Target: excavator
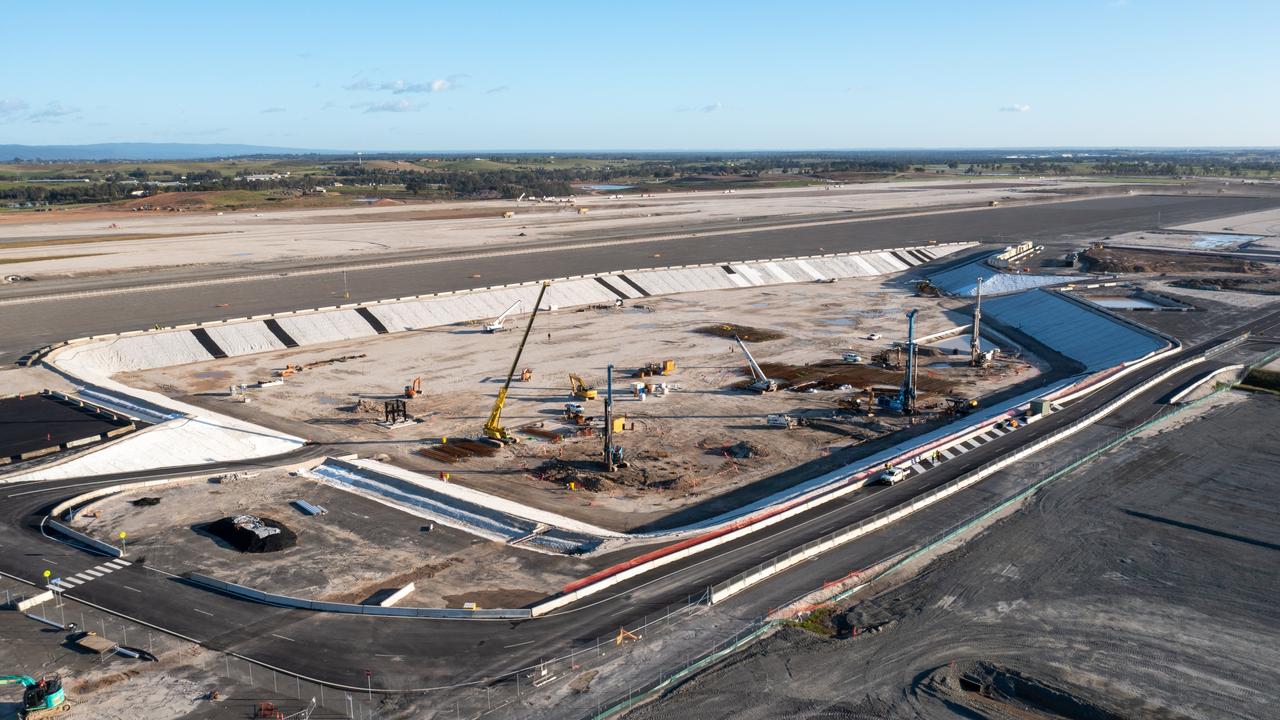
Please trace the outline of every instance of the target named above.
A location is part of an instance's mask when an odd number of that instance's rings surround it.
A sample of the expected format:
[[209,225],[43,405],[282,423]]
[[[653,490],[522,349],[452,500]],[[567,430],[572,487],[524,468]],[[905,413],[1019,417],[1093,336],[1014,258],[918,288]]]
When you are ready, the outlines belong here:
[[510,434],[501,424],[501,415],[508,392],[533,325],[549,282],[543,282],[537,299],[535,303],[505,382],[499,392],[483,430],[484,435],[487,439],[505,444],[517,442],[518,438]]
[[569,377],[572,397],[581,400],[592,400],[598,398],[598,391],[592,386],[587,385],[579,375],[570,373]]
[[71,704],[67,701],[60,676],[56,675],[47,675],[39,680],[23,675],[0,676],[0,685],[20,684],[24,687],[22,707],[19,712],[19,718],[30,719],[47,717],[71,710]]

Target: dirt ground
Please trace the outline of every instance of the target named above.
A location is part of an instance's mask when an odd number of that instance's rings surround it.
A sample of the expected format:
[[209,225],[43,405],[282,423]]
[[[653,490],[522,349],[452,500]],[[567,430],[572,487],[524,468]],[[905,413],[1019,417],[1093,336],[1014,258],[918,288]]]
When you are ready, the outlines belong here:
[[[460,607],[466,602],[476,602],[482,607],[519,607],[550,594],[567,582],[596,569],[580,560],[515,549],[439,525],[425,532],[427,521],[357,495],[282,471],[269,471],[254,477],[219,483],[206,482],[112,496],[85,508],[97,517],[79,516],[76,524],[110,542],[121,529],[128,533],[130,555],[174,574],[195,570],[223,580],[245,584],[257,589],[319,600],[361,603],[380,591],[415,583],[416,587],[399,605],[426,607]],[[297,534],[297,546],[276,552],[245,554],[201,529],[203,524],[243,513],[276,519]],[[308,516],[291,504],[299,498],[328,509],[325,515]],[[138,506],[132,502],[146,496],[160,499],[152,506]]]
[[[953,328],[969,320],[960,301],[914,298],[901,281],[873,278],[835,283],[699,293],[649,299],[626,308],[540,314],[519,366],[534,370],[531,382],[514,382],[502,418],[512,431],[533,423],[563,439],[557,442],[535,436],[494,456],[449,465],[415,452],[442,439],[478,436],[519,342],[521,318],[514,320],[515,332],[487,335],[477,325],[448,327],[353,342],[131,373],[121,380],[266,425],[428,473],[450,472],[453,481],[614,529],[629,530],[840,449],[873,440],[902,427],[930,422],[930,414],[907,419],[890,413],[841,412],[841,401],[866,397],[862,384],[893,390],[901,373],[866,366],[867,360],[905,335],[905,310],[918,307],[917,336]],[[778,330],[784,338],[751,344],[754,357],[768,368],[790,368],[781,379],[796,376],[795,367],[839,360],[842,350],[857,350],[864,362],[830,370],[848,386],[829,383],[814,392],[782,391],[760,395],[735,388],[745,379],[746,361],[734,342],[697,331],[709,324],[740,321],[746,316],[753,326]],[[982,371],[966,367],[963,356],[922,352],[921,386],[920,406],[937,409],[945,405],[941,391],[976,397],[1038,376],[1035,358]],[[571,401],[568,374],[576,372],[598,388],[601,398],[583,402],[586,416],[602,418],[606,367],[615,362],[615,414],[626,417],[626,430],[616,437],[632,467],[609,478],[589,476],[603,446],[598,432],[588,433],[564,417],[564,404]],[[227,386],[269,378],[286,365],[362,353],[367,356],[306,371],[277,386],[250,391],[251,404],[231,401]],[[674,358],[677,372],[657,379],[677,388],[666,396],[639,400],[628,385],[637,366]],[[403,387],[420,375],[425,394],[407,403],[418,424],[390,430],[380,426],[383,401],[403,396]],[[766,425],[767,414],[786,413],[811,423],[791,430]]]
[[1280,659],[1280,616],[1273,598],[1280,574],[1273,555],[1280,546],[1276,484],[1280,469],[1274,432],[1280,397],[1233,392],[1146,432],[1078,472],[1046,487],[1021,509],[931,565],[906,584],[839,610],[826,624],[838,637],[823,637],[798,628],[786,629],[681,686],[665,699],[628,716],[650,720],[673,718],[1016,718],[1251,718],[1272,716],[1280,698],[1273,672]]

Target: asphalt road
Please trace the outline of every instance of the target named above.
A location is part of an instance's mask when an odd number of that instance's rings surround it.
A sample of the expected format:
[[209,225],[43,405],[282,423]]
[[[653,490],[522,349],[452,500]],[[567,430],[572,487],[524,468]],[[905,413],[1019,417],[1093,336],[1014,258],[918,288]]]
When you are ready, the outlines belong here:
[[[604,595],[583,601],[564,613],[536,620],[487,622],[361,617],[276,608],[213,594],[137,564],[75,588],[67,594],[184,635],[215,649],[229,650],[262,662],[337,684],[362,686],[365,668],[376,669],[374,687],[422,688],[503,675],[589,643],[685,597],[837,527],[846,525],[948,480],[1080,417],[1140,382],[1199,351],[1193,348],[1140,370],[1134,377],[1103,389],[1048,418],[993,441],[893,488],[870,488],[713,551],[635,579]],[[939,518],[962,517],[988,506],[1013,487],[1030,480],[1013,471],[1000,474],[932,508],[808,562],[719,606],[750,615],[784,603],[804,591],[901,551],[945,526]],[[0,570],[34,582],[45,568],[66,576],[97,564],[101,560],[38,534],[39,520],[57,500],[85,490],[85,481],[70,480],[5,488],[0,499]],[[1188,369],[1135,399],[1105,421],[1116,428],[1133,427],[1160,412],[1162,398],[1209,368],[1203,364]],[[1250,328],[1272,333],[1280,322],[1280,312],[1250,323]]]
[[99,435],[128,422],[111,422],[94,414],[88,410],[61,403],[47,396],[35,394],[0,399],[0,459],[60,445],[72,441]]
[[[1086,241],[1116,234],[1260,210],[1280,204],[1276,199],[1217,196],[1126,196],[819,225],[805,228],[763,229],[739,233],[470,259],[424,258],[421,263],[347,272],[346,282],[353,302],[624,269],[899,247],[938,242],[980,241],[1005,243],[1029,239],[1039,242]],[[269,278],[227,283],[142,291],[87,298],[62,298],[19,305],[0,306],[0,363],[11,363],[30,350],[66,339],[106,333],[331,305],[344,302],[341,266],[328,273],[289,276],[286,269]],[[38,282],[27,292],[40,293]],[[249,266],[242,273],[259,272]]]

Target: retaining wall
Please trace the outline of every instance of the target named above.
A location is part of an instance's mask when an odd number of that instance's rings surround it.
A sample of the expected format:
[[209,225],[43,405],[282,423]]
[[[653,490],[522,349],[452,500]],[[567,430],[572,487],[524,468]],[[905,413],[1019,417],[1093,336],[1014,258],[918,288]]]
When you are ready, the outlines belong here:
[[528,609],[480,609],[474,610],[443,608],[384,607],[377,605],[367,605],[314,601],[280,594],[263,592],[241,585],[224,581],[196,572],[189,572],[184,577],[194,584],[248,600],[285,607],[289,607],[316,611],[368,615],[484,620],[507,619],[524,619],[532,616]]

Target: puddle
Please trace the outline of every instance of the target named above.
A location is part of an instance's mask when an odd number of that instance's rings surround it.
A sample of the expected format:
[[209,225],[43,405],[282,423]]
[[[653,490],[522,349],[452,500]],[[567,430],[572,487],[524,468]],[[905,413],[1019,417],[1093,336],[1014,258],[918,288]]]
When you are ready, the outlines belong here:
[[1221,234],[1206,234],[1198,236],[1200,238],[1191,242],[1192,246],[1197,248],[1206,249],[1216,249],[1233,247],[1260,239],[1263,236],[1249,235]]
[[1090,297],[1089,300],[1094,303],[1103,307],[1113,309],[1161,309],[1163,306],[1157,303],[1141,298],[1135,297]]

